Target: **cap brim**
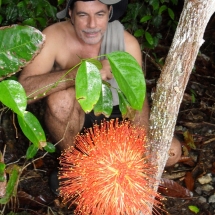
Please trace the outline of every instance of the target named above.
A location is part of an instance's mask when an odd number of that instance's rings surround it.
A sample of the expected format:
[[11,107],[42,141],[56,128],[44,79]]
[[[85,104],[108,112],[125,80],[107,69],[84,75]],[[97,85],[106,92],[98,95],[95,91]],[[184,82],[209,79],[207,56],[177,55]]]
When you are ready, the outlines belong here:
[[58,19],[63,19],[68,16],[68,11],[70,6],[74,0],[69,0],[67,4],[65,9],[57,13],[56,16]]
[[57,13],[56,16],[58,19],[64,19],[65,18],[67,14],[67,10],[68,10],[66,7],[65,9]]
[[112,5],[113,9],[113,14],[110,20],[108,21],[111,22],[115,20],[118,20],[125,12],[127,8],[128,2],[128,0],[122,0],[117,3]]
[[121,1],[122,0],[98,0],[104,4],[108,5],[112,5],[117,3]]
[[[98,0],[101,2],[107,5],[112,5],[113,9],[113,14],[109,22],[111,22],[120,18],[125,12],[127,8],[128,2],[128,0]],[[70,0],[67,4],[66,8],[63,10],[57,13],[56,16],[59,19],[63,19],[68,16],[68,11],[70,6],[74,0]]]

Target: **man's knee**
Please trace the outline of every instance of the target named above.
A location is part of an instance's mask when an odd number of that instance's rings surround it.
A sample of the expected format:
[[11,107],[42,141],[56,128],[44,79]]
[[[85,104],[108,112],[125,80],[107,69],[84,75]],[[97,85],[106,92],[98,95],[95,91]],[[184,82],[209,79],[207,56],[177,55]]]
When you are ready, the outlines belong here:
[[169,157],[166,164],[166,167],[171,166],[177,163],[181,157],[182,152],[181,148],[181,144],[179,140],[174,137],[169,151]]
[[55,93],[49,96],[46,102],[45,120],[46,126],[54,141],[58,141],[62,139],[63,137],[63,142],[67,142],[67,144],[72,145],[68,142],[71,142],[75,135],[82,129],[84,121],[84,117],[85,115],[79,104],[75,98],[73,91],[64,91],[56,93]]

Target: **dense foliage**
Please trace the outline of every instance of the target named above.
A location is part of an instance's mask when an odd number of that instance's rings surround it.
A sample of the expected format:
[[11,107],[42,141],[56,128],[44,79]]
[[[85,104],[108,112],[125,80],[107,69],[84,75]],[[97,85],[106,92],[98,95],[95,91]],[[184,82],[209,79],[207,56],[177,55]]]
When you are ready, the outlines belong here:
[[0,1],[0,24],[1,26],[5,26],[15,24],[29,25],[35,27],[39,29],[43,29],[44,28],[51,23],[57,20],[55,15],[57,10],[57,8],[53,6],[46,0],[36,0],[38,1],[30,0],[22,0],[24,1],[16,0],[4,0]]

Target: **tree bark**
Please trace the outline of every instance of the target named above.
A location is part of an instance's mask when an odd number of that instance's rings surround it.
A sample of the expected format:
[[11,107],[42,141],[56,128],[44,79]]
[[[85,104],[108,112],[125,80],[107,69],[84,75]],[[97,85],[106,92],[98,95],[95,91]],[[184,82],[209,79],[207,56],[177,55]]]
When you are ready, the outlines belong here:
[[158,169],[157,167],[156,179],[159,181],[162,175],[165,164],[168,158],[168,153],[174,133],[175,126],[181,102],[191,73],[200,47],[204,43],[203,37],[206,26],[210,18],[215,11],[215,0],[185,0],[183,10],[172,43],[159,79],[157,83],[156,91],[152,99],[153,100],[150,118],[149,143],[152,147],[151,149],[155,156],[154,162],[157,162]]

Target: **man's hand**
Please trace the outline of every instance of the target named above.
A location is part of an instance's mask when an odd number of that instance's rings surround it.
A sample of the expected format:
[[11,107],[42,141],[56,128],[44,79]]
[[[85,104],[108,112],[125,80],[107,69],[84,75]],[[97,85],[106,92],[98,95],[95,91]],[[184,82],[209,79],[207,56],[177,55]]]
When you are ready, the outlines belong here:
[[111,72],[111,68],[109,63],[108,60],[104,59],[106,60],[103,60],[101,61],[102,65],[102,69],[100,71],[101,76],[102,80],[106,81],[112,79],[113,77],[112,73]]

